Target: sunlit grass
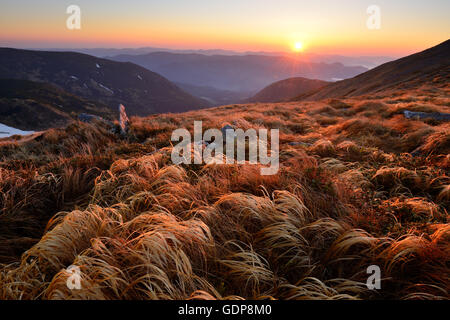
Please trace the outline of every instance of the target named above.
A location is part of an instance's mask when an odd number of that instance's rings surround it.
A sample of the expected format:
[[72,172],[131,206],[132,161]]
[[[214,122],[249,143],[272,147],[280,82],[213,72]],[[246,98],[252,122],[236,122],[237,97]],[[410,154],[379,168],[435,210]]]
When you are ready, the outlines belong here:
[[[101,126],[75,123],[64,129],[53,129],[30,141],[2,141],[0,152],[0,299],[366,299],[448,299],[450,228],[448,221],[450,150],[448,124],[406,120],[401,114],[402,109],[450,111],[446,92],[431,101],[417,91],[374,99],[327,100],[319,102],[238,105],[184,113],[132,118],[130,137],[122,140]],[[214,165],[174,166],[170,159],[172,130],[182,127],[192,130],[194,120],[203,120],[204,128],[220,128],[225,122],[244,129],[253,128],[280,129],[280,172],[273,176],[261,176],[257,165]],[[383,280],[381,291],[372,291],[365,286],[367,266],[380,265]],[[69,265],[80,266],[82,290],[70,290],[66,285]],[[418,148],[421,152],[414,157],[409,153]]]

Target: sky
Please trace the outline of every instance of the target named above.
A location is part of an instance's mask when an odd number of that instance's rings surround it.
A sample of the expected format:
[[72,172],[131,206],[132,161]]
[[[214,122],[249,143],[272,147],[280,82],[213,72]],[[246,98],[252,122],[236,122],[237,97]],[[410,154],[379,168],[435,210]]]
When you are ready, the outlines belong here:
[[[224,49],[240,51],[290,51],[301,48],[303,52],[326,54],[402,56],[428,48],[448,39],[450,28],[450,0],[398,0],[394,1],[334,0],[309,1],[295,0],[130,0],[125,1],[87,0],[41,0],[37,1],[21,0],[0,0],[0,46],[24,48],[93,48],[104,47],[125,48],[150,46],[177,49]],[[81,10],[81,30],[69,30],[65,24],[70,15],[65,12],[69,5],[78,5]],[[380,29],[369,29],[366,23],[370,16],[366,10],[371,4],[380,7]]]

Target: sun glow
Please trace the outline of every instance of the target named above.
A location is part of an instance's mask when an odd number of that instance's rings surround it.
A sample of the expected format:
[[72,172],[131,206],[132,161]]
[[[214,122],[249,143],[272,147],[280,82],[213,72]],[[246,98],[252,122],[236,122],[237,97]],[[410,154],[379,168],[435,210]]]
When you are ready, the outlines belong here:
[[304,46],[302,42],[295,42],[293,46],[293,51],[298,52],[302,52],[304,48]]

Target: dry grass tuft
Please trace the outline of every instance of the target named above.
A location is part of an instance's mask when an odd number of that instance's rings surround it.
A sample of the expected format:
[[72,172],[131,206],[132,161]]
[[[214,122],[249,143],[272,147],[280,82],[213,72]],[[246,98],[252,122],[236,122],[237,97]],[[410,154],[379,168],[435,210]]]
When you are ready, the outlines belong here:
[[[449,133],[448,124],[406,120],[401,110],[450,112],[445,90],[437,89],[432,98],[427,92],[399,91],[393,95],[314,102],[296,102],[281,104],[249,104],[132,119],[130,135],[120,139],[100,124],[73,123],[64,129],[53,129],[27,139],[2,141],[0,145],[0,299],[187,299],[196,300],[245,299],[448,299],[450,228],[448,213],[450,201],[450,180]],[[172,130],[183,127],[192,130],[194,120],[203,120],[204,128],[220,128],[225,122],[242,129],[255,128],[280,129],[280,171],[275,175],[262,177],[259,165],[172,165],[170,137]],[[365,287],[369,265],[379,265],[382,276],[382,290],[374,291]],[[70,290],[67,286],[70,266],[79,266],[81,273],[81,290]]]

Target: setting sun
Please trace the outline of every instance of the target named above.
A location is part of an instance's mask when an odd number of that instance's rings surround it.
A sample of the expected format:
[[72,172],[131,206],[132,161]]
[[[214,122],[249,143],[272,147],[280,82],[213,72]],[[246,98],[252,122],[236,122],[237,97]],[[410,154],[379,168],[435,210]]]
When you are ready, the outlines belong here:
[[296,52],[302,52],[304,47],[302,42],[295,42],[293,49]]

